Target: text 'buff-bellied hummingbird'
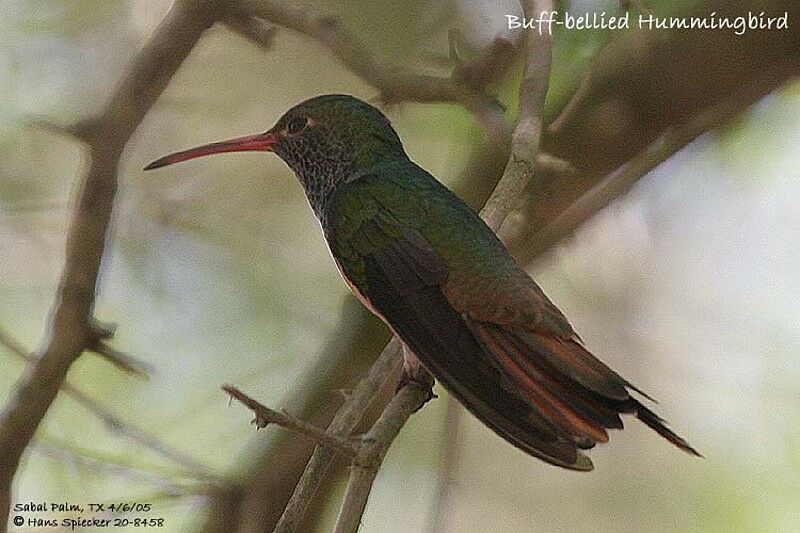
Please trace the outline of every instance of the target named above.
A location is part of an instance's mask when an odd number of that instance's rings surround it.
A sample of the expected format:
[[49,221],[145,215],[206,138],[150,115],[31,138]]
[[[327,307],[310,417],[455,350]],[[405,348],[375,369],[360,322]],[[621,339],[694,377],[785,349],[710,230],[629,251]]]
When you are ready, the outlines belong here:
[[669,429],[657,415],[628,393],[637,389],[595,357],[584,346],[565,317],[510,255],[495,234],[467,204],[409,159],[389,120],[376,108],[351,96],[327,94],[302,102],[285,113],[274,127],[263,133],[215,143],[169,155],[146,166],[146,170],[216,153],[243,151],[275,152],[295,172],[320,223],[336,264],[349,287],[370,310],[384,320],[404,344],[405,380],[426,381],[419,363],[479,419],[507,441],[530,454],[558,466],[578,470],[591,470],[592,462],[582,451],[608,441],[607,429],[623,427],[620,414],[632,414],[676,446],[692,454],[700,455],[683,439]]

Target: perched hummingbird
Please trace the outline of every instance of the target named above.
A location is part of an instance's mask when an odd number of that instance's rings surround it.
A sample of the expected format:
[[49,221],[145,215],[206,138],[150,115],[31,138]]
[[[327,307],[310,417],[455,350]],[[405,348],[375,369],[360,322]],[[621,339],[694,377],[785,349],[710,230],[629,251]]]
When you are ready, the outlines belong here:
[[629,389],[648,397],[587,351],[565,317],[510,255],[495,234],[469,206],[409,158],[389,121],[377,108],[348,95],[325,95],[306,100],[286,112],[270,130],[259,134],[211,144],[169,155],[146,166],[145,171],[209,154],[243,151],[275,152],[293,171],[304,188],[343,279],[364,305],[385,322],[404,343],[404,379],[430,384],[425,368],[472,413],[504,439],[528,453],[554,465],[577,470],[592,470],[592,461],[581,451],[608,441],[607,429],[624,427],[619,414],[631,414],[678,447],[694,455],[699,455],[687,442],[665,426],[662,419],[629,394]]

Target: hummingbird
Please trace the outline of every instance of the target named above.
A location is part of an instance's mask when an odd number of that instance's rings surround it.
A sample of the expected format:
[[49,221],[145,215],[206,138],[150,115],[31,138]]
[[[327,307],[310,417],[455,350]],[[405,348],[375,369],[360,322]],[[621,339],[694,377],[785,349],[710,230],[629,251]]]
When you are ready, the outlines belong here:
[[621,415],[632,415],[679,448],[693,455],[701,455],[634,395],[650,398],[590,353],[569,322],[519,264],[511,257],[504,245],[473,209],[407,156],[401,140],[386,116],[374,106],[349,95],[323,95],[301,102],[289,110],[266,132],[214,143],[168,155],[145,166],[149,170],[211,154],[248,151],[274,152],[294,171],[319,222],[333,258],[346,284],[369,310],[382,319],[403,343],[404,361],[402,382],[432,387],[431,374],[474,415],[506,441],[533,456],[557,466],[580,471],[592,470],[593,464],[585,451],[609,440],[608,429],[623,429]]

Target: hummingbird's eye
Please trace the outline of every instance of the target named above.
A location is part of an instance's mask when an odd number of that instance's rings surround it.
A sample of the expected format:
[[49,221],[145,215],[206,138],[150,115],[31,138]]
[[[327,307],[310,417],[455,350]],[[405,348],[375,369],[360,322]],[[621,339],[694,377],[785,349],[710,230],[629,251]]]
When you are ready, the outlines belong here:
[[297,134],[304,130],[308,124],[308,119],[304,117],[295,117],[290,120],[286,126],[286,130],[288,134],[293,135]]

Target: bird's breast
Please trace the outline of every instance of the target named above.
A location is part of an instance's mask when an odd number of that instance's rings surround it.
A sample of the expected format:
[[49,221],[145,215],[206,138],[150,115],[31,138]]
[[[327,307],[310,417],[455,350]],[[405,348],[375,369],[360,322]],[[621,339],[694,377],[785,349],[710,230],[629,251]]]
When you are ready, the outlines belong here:
[[366,308],[375,315],[388,324],[386,320],[383,316],[374,306],[370,301],[347,276],[341,264],[335,256],[331,253],[336,267],[345,283],[351,291]]

